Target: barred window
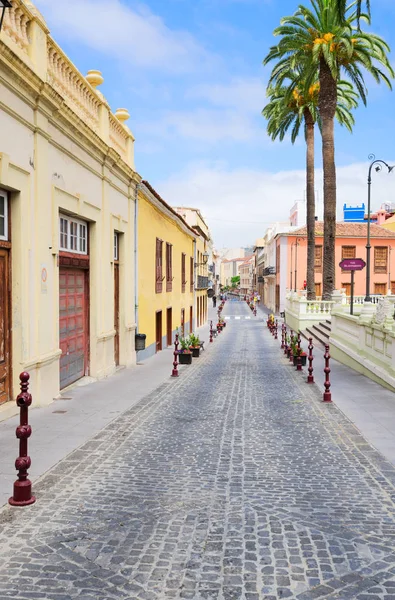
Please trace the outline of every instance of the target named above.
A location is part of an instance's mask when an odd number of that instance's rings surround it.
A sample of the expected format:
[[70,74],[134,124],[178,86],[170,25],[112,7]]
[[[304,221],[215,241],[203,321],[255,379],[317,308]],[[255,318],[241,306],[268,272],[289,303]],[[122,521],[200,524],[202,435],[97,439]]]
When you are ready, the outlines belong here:
[[374,247],[374,273],[387,273],[388,267],[388,247]]
[[315,248],[315,270],[321,270],[322,268],[323,253],[323,249],[322,245],[316,245]]

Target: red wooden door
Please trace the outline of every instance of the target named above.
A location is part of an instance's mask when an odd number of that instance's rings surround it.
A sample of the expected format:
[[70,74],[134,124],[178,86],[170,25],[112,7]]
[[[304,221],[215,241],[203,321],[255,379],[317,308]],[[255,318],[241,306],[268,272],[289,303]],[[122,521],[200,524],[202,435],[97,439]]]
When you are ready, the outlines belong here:
[[158,352],[162,350],[162,311],[158,311],[156,314],[156,352]]
[[172,308],[168,308],[167,311],[167,346],[171,346],[172,344]]
[[114,262],[114,328],[115,332],[114,343],[114,357],[116,367],[120,364],[120,351],[119,328],[120,317],[119,294],[119,264]]
[[60,346],[62,353],[60,360],[60,387],[63,388],[78,380],[86,374],[88,361],[87,310],[86,271],[78,269],[61,268],[59,276],[60,280],[60,288],[59,292],[60,302]]
[[9,255],[8,250],[0,249],[0,404],[10,400],[11,384],[11,356],[10,305],[9,274]]
[[190,327],[189,332],[192,333],[193,331],[193,308],[194,307],[190,306]]

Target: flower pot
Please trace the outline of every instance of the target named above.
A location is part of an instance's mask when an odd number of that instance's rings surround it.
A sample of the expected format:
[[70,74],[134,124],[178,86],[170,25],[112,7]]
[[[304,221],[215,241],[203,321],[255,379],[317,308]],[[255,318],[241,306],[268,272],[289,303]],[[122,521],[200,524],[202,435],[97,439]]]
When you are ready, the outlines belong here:
[[195,358],[200,356],[200,347],[191,347],[190,349],[192,352],[192,357]]
[[[301,364],[302,366],[306,366],[307,359],[307,355],[303,355],[299,358],[301,358]],[[297,356],[294,355],[293,360],[294,367],[295,366],[297,366]]]
[[192,364],[192,354],[190,353],[180,353],[178,354],[179,360],[179,364],[185,365],[189,365]]

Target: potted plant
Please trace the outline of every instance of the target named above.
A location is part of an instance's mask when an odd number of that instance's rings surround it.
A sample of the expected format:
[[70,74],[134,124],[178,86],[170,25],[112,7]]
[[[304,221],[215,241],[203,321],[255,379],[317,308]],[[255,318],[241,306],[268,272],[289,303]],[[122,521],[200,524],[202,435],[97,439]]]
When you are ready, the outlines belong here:
[[299,349],[298,344],[298,337],[295,335],[291,337],[290,346],[291,344],[291,350],[293,358],[293,362],[294,366],[297,366],[297,362],[299,355],[301,359],[301,365],[305,367],[307,360],[307,354],[303,351],[301,347]]
[[193,358],[198,357],[199,357],[200,353],[200,341],[199,336],[192,334],[190,334],[189,339],[189,349],[191,350]]
[[180,349],[178,351],[179,363],[182,364],[187,365],[192,363],[192,353],[190,349],[190,345],[189,340],[188,338],[180,337],[179,340],[180,345]]

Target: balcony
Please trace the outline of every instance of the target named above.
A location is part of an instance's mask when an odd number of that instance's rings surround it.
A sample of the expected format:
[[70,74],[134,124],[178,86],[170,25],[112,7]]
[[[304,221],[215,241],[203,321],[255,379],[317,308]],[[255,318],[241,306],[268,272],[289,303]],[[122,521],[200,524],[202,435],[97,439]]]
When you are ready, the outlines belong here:
[[196,290],[208,289],[209,287],[209,280],[207,276],[204,276],[198,275],[195,287]]
[[263,274],[264,276],[268,276],[275,275],[276,273],[276,268],[273,266],[269,267],[267,267],[263,270]]

